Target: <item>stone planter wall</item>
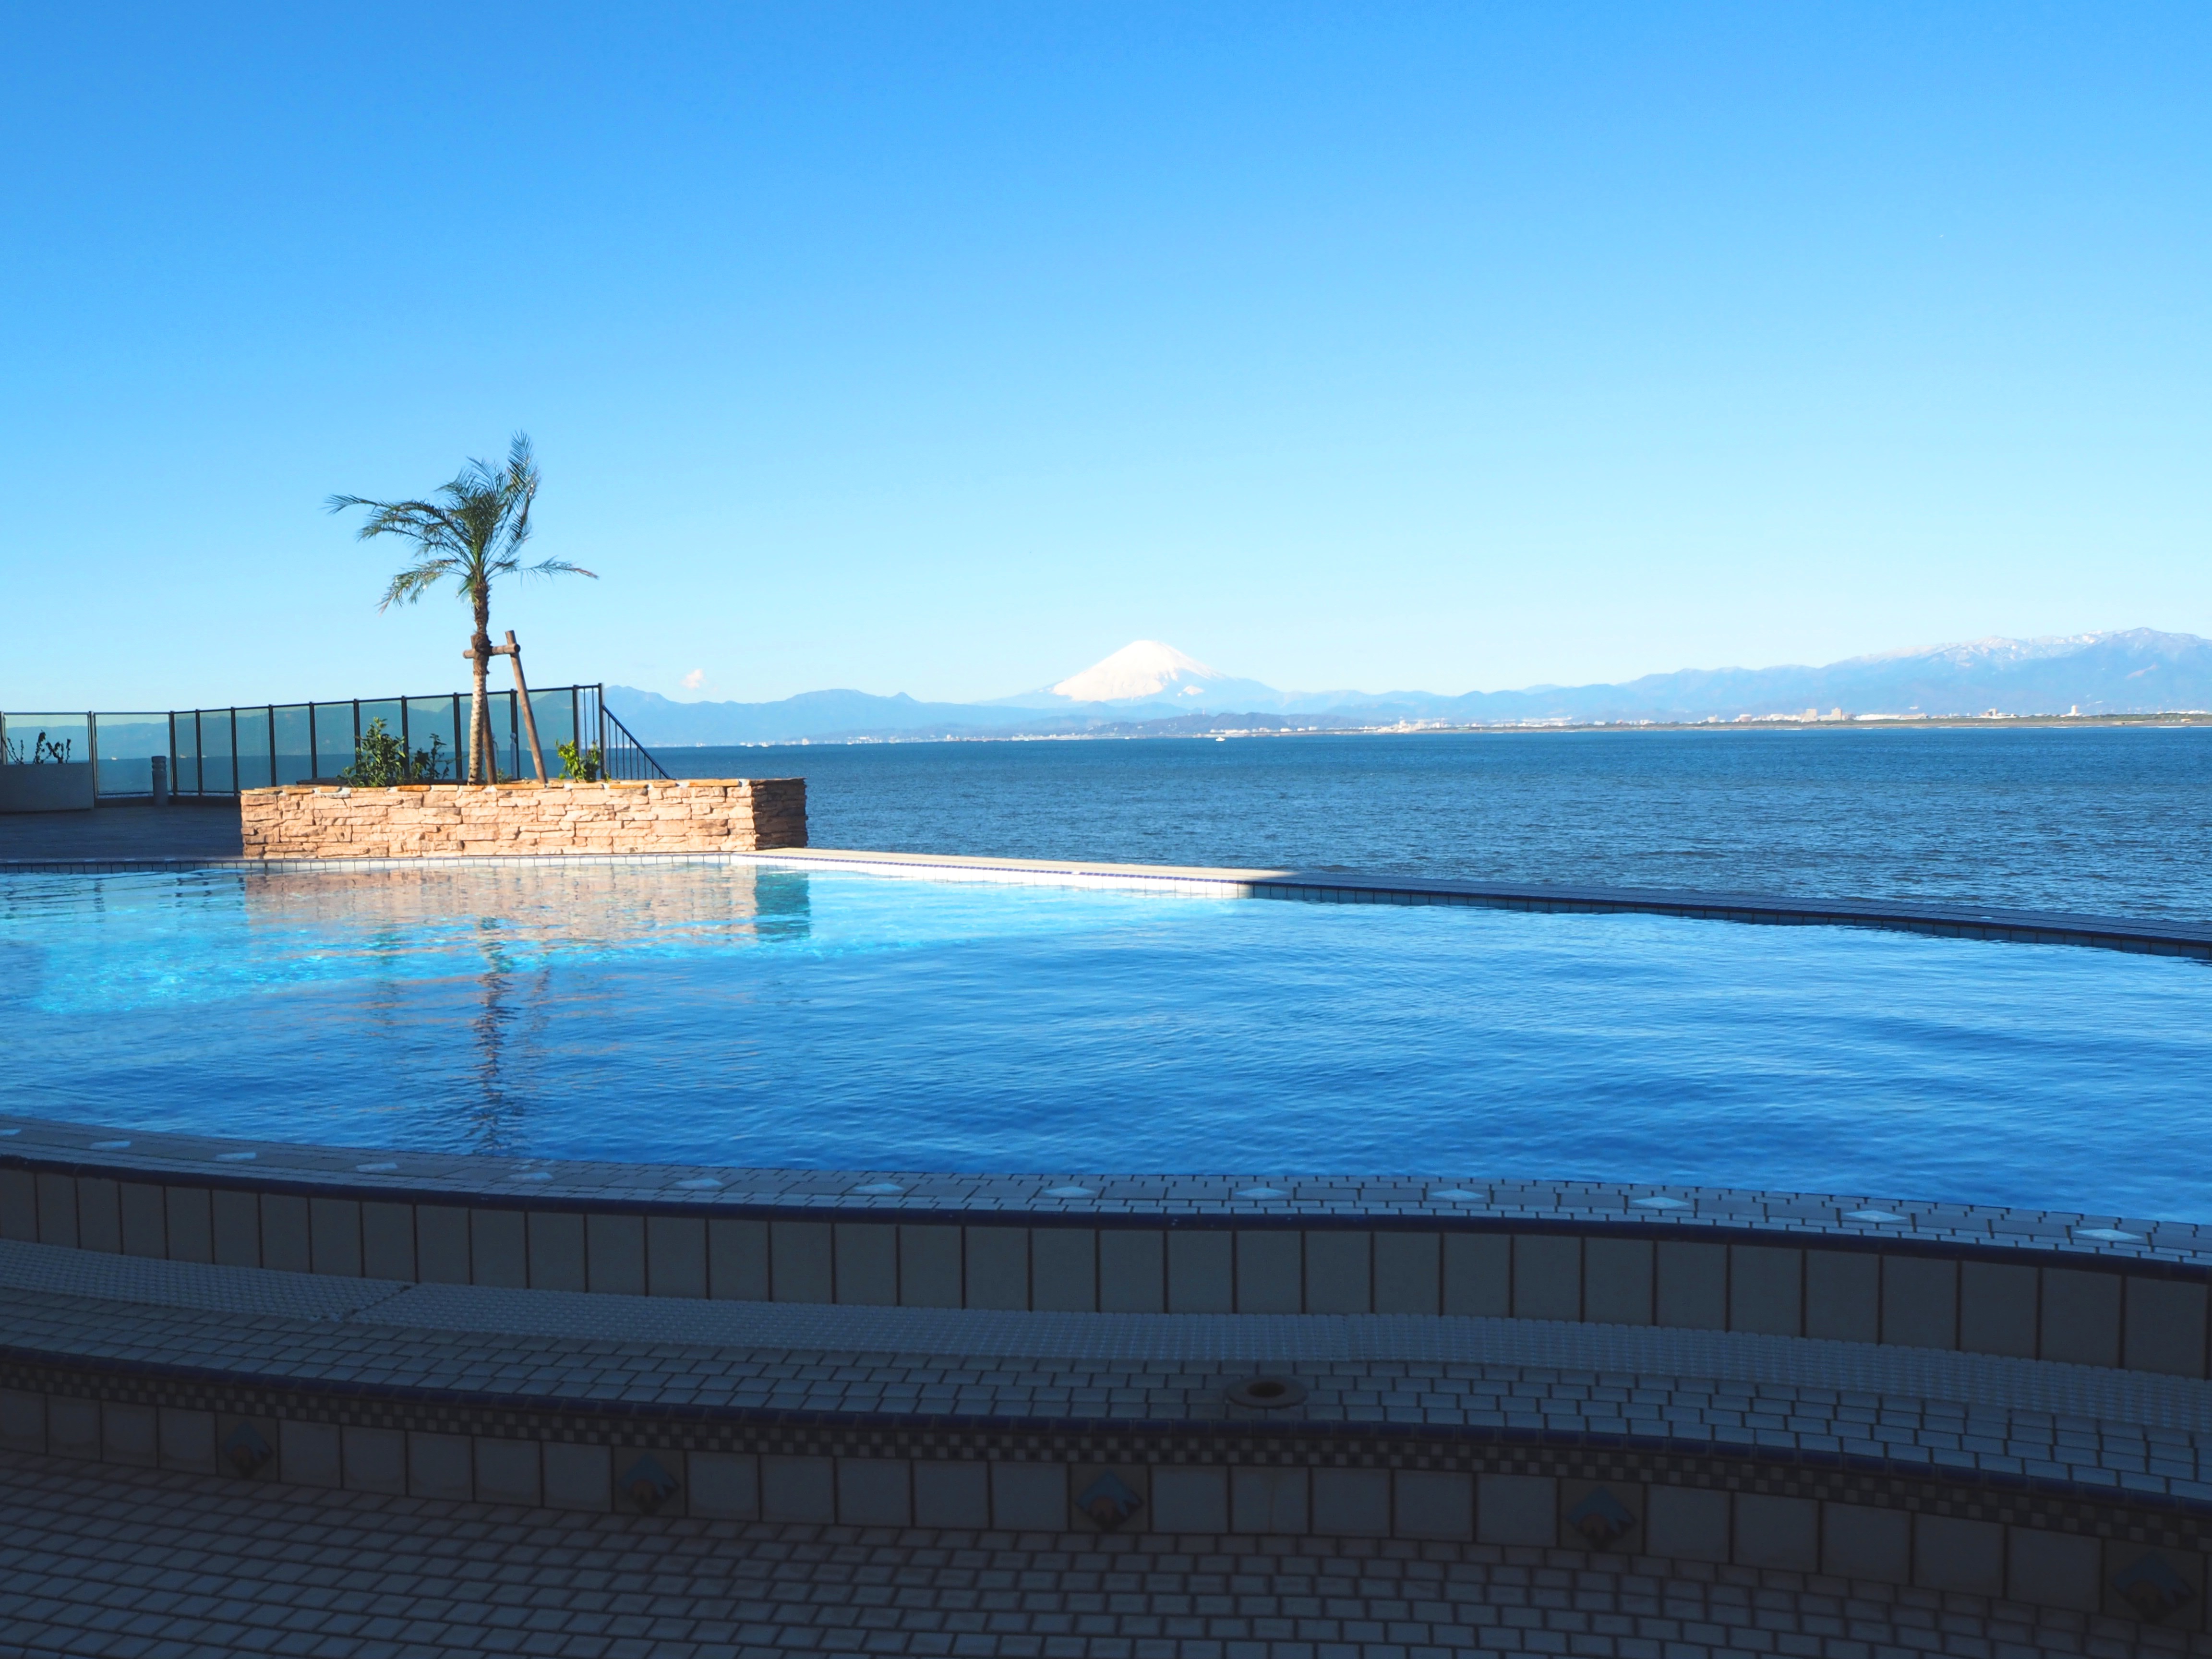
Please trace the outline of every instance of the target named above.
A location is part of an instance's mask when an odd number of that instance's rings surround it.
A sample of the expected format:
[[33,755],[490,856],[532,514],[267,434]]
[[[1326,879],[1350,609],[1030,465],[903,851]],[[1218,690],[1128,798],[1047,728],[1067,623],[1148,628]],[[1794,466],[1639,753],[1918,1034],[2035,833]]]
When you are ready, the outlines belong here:
[[248,859],[318,860],[403,857],[750,852],[806,846],[805,780],[792,778],[696,780],[582,784],[417,785],[383,788],[298,785],[244,790],[240,796],[243,852]]

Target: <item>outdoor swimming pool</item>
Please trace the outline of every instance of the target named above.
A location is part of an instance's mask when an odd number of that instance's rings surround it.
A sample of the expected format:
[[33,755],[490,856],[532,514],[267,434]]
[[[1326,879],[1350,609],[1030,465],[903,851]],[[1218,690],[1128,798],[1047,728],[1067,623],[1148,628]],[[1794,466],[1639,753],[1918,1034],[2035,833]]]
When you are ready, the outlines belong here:
[[0,1111],[119,1127],[399,1149],[725,1164],[981,1171],[1246,1172],[1575,1177],[1917,1196],[2205,1220],[2212,1127],[2201,1106],[2212,1064],[2212,972],[2197,961],[1836,928],[1190,897],[1135,891],[998,885],[708,864],[644,868],[438,866],[362,873],[0,876]]

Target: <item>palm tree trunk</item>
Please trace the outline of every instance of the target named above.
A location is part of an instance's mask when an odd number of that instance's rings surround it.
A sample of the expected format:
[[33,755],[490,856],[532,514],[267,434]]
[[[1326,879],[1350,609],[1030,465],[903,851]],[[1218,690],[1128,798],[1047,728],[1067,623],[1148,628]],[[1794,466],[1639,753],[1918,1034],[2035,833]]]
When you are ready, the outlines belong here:
[[475,628],[472,641],[472,690],[469,781],[475,785],[496,781],[496,765],[490,738],[487,684],[491,642],[489,634],[489,592],[480,588],[472,595]]

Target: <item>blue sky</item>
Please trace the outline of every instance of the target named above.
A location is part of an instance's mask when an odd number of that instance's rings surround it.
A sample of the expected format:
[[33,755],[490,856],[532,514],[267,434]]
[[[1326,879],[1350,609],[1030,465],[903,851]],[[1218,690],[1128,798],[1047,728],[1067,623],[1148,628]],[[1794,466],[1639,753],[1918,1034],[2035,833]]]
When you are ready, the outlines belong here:
[[537,680],[608,679],[682,695],[758,700],[834,684],[941,699],[1000,696],[1063,677],[1139,635],[1283,687],[1461,690],[1810,659],[1952,639],[2145,625],[2212,634],[2212,18],[2205,6],[1121,4],[230,8],[15,5],[0,21],[0,559],[10,621],[0,706],[125,706],[434,690],[460,684],[465,612],[448,598],[378,616],[391,554],[320,510],[328,494],[416,495],[526,428],[546,469],[538,547],[603,574],[504,597]]

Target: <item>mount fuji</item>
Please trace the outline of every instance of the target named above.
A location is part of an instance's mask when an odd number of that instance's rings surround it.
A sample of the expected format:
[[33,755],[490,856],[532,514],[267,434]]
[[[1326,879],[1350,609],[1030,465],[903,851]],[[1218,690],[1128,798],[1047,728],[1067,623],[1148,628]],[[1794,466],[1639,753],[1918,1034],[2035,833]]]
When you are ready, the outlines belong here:
[[1112,708],[1118,711],[1155,710],[1173,714],[1205,711],[1279,709],[1285,695],[1256,681],[1231,678],[1162,641],[1140,640],[1131,643],[1079,673],[1050,686],[1011,697],[991,700],[980,707],[1036,709]]

